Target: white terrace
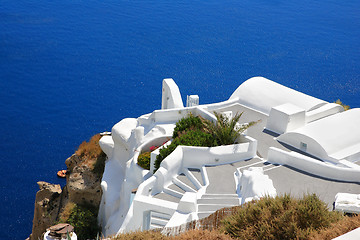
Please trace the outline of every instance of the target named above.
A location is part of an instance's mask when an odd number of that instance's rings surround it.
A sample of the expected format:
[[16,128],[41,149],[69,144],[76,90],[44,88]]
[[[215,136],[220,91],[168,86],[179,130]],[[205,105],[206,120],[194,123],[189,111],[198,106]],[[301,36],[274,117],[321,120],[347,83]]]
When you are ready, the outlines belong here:
[[[111,136],[103,136],[99,144],[108,157],[102,181],[103,194],[99,214],[99,220],[106,236],[126,231],[178,226],[187,222],[205,217],[220,208],[237,205],[263,196],[289,193],[297,197],[307,193],[315,193],[331,206],[337,194],[340,201],[334,205],[339,209],[356,212],[360,209],[355,204],[349,207],[339,193],[360,194],[360,128],[356,125],[360,119],[360,109],[354,109],[344,112],[340,105],[326,102],[288,88],[261,77],[254,77],[242,83],[227,101],[198,106],[199,96],[188,96],[187,107],[184,107],[178,87],[172,79],[163,80],[162,99],[162,109],[139,117],[123,119],[113,127]],[[214,111],[232,116],[239,112],[244,112],[240,124],[261,119],[260,123],[248,129],[240,144],[208,148],[202,147],[180,146],[162,162],[157,172],[145,170],[136,164],[140,151],[147,151],[152,145],[160,145],[171,138],[176,122],[190,113],[215,121]],[[152,165],[158,153],[157,150],[151,153]],[[137,189],[136,194],[132,193],[132,189]]]

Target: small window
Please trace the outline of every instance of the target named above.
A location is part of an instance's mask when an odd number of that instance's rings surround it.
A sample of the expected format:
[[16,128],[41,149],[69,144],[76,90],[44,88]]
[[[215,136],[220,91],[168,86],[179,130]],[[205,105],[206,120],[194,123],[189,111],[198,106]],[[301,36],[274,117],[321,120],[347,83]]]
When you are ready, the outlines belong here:
[[307,150],[307,144],[303,142],[301,142],[300,145],[300,150],[306,152]]

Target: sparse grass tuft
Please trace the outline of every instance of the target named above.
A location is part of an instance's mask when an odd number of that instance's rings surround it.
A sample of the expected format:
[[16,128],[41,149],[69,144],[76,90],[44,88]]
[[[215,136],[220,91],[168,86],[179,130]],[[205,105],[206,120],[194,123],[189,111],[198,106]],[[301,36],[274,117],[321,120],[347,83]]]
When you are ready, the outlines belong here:
[[119,235],[110,239],[115,240],[164,240],[169,238],[165,236],[160,233],[161,232],[155,231],[137,231],[135,232],[119,234]]
[[100,134],[96,134],[91,138],[89,142],[84,141],[80,145],[76,151],[75,154],[82,158],[82,163],[80,164],[86,165],[100,178],[101,178],[104,171],[106,158],[106,154],[104,153],[100,147],[99,142],[101,138]]
[[341,105],[344,109],[346,111],[350,109],[350,106],[348,105],[346,105],[343,103],[342,102],[340,99],[338,99],[334,102],[337,104]]

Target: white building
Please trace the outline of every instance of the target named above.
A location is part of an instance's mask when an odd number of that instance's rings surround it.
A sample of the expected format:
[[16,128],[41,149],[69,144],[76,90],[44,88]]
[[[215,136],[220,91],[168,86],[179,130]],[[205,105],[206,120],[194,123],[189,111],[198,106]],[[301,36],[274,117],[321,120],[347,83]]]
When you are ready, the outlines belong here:
[[[326,102],[296,91],[261,77],[254,77],[241,84],[226,102],[203,105],[197,105],[199,100],[198,96],[191,96],[192,102],[184,107],[178,87],[172,79],[163,80],[162,99],[162,109],[139,117],[123,119],[113,127],[111,136],[103,136],[99,144],[108,157],[102,181],[103,194],[99,214],[99,220],[102,225],[104,235],[110,235],[125,231],[178,226],[189,221],[205,217],[223,207],[238,205],[260,196],[288,193],[298,196],[308,193],[315,192],[331,206],[337,192],[360,193],[360,165],[360,128],[355,125],[360,119],[360,109],[354,109],[344,112],[340,105]],[[160,167],[155,174],[136,165],[140,151],[147,151],[152,145],[160,145],[171,138],[176,122],[190,113],[215,121],[214,110],[230,116],[244,111],[240,124],[261,119],[261,122],[247,131],[247,135],[242,136],[243,143],[212,148],[180,146],[162,162]],[[152,163],[158,150],[152,153]],[[136,196],[131,191],[137,188]]]

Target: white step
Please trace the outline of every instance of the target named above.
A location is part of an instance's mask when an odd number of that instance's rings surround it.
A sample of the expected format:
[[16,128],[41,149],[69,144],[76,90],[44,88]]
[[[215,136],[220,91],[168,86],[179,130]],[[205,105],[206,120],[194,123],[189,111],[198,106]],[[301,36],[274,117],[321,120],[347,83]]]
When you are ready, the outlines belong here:
[[214,213],[213,211],[207,211],[205,212],[198,212],[198,218],[200,219],[205,218]]
[[168,219],[153,217],[151,217],[150,222],[150,224],[153,224],[165,226],[168,222],[169,221]]
[[188,179],[192,182],[197,189],[200,189],[202,186],[198,179],[187,169],[186,170],[185,168],[184,173]]
[[162,225],[154,224],[150,224],[150,230],[155,229],[164,228],[164,226]]
[[178,179],[177,178],[173,178],[172,182],[176,185],[183,190],[187,192],[197,192],[194,189],[189,186]]
[[214,212],[222,208],[232,207],[235,205],[229,204],[199,204],[198,206],[198,210],[199,212],[210,211],[214,211]]
[[150,212],[150,217],[153,218],[153,217],[156,218],[161,218],[167,220],[168,220],[172,217],[168,214],[159,212],[153,211]]
[[181,174],[177,176],[176,179],[183,183],[192,189],[196,191],[197,190],[200,188],[197,188],[191,180],[184,174]]
[[237,200],[238,196],[237,194],[205,194],[203,195],[202,195],[201,199],[207,199],[211,198],[209,199],[218,198],[236,198]]
[[183,195],[183,194],[174,190],[168,188],[164,188],[163,192],[165,193],[181,199]]
[[236,205],[240,205],[239,199],[237,197],[235,198],[211,198],[199,199],[197,200],[197,204],[221,204]]

